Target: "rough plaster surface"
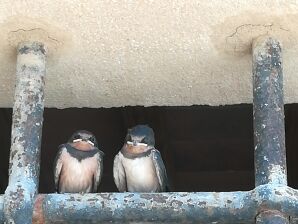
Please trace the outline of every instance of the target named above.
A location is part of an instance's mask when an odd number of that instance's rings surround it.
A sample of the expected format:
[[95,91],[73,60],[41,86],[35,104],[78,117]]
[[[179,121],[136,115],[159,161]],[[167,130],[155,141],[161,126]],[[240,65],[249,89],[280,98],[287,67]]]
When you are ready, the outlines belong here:
[[253,38],[267,34],[275,36],[283,42],[284,63],[285,103],[298,102],[298,1],[292,0],[246,0],[200,0],[162,1],[146,0],[136,1],[60,0],[45,1],[41,0],[1,0],[0,7],[0,107],[11,107],[13,102],[16,61],[15,47],[21,40],[38,40],[46,43],[48,50],[48,57],[46,83],[46,107],[115,107],[127,105],[189,105],[198,104],[217,105],[247,103],[252,103],[251,52],[251,43]]

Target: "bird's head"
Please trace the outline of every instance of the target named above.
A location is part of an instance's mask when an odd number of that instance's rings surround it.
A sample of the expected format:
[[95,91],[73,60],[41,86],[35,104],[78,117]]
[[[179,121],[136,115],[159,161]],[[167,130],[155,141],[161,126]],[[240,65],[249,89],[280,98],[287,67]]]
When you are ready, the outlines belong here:
[[94,135],[90,132],[85,130],[78,130],[72,135],[68,141],[68,143],[77,144],[75,143],[80,144],[87,145],[87,144],[92,148],[96,147],[97,148],[98,148],[98,144],[96,139]]
[[154,134],[153,129],[151,128],[147,125],[137,125],[130,129],[128,129],[127,135],[125,141],[126,144],[130,146],[141,146],[145,147],[149,146],[150,147],[154,147],[155,143]]

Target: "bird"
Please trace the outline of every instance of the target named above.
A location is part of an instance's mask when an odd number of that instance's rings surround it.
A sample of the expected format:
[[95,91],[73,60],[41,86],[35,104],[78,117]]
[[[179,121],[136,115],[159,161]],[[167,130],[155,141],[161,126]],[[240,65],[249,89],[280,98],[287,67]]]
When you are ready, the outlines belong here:
[[128,129],[124,144],[122,148],[114,158],[113,173],[114,181],[120,193],[121,192],[165,192],[168,188],[168,182],[166,169],[159,151],[155,147],[154,130],[147,125],[137,125],[130,129]]
[[100,183],[103,171],[103,159],[104,153],[98,149],[98,145],[97,141],[95,137],[91,132],[84,130],[79,130],[72,134],[72,135],[66,143],[59,146],[58,152],[54,162],[54,180],[56,189],[58,193],[92,193],[97,192],[97,189]]

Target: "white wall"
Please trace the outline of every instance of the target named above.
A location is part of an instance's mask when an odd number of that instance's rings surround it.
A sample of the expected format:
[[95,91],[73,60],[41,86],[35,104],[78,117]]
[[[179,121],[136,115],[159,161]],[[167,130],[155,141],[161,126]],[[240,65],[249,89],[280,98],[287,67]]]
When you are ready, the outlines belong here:
[[285,101],[289,103],[298,102],[298,1],[292,0],[246,0],[183,0],[179,1],[171,0],[142,0],[138,1],[60,0],[2,0],[0,4],[0,107],[11,107],[13,100],[15,63],[16,59],[15,47],[20,40],[37,40],[45,42],[49,49],[46,84],[46,107],[110,107],[128,105],[184,105],[201,104],[216,105],[246,103],[252,103],[251,66],[250,48],[252,39],[265,34],[276,36],[283,42],[284,50]]

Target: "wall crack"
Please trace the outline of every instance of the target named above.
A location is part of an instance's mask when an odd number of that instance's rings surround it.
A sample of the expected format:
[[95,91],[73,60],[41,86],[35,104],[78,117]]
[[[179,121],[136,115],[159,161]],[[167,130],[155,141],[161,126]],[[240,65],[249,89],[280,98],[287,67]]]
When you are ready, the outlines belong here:
[[21,31],[25,32],[29,32],[39,30],[45,32],[47,34],[47,38],[58,43],[60,43],[60,41],[58,39],[54,38],[49,35],[48,34],[48,33],[45,29],[41,28],[37,27],[39,28],[26,29],[20,28],[19,29],[10,31],[9,34],[12,33],[17,33]]

